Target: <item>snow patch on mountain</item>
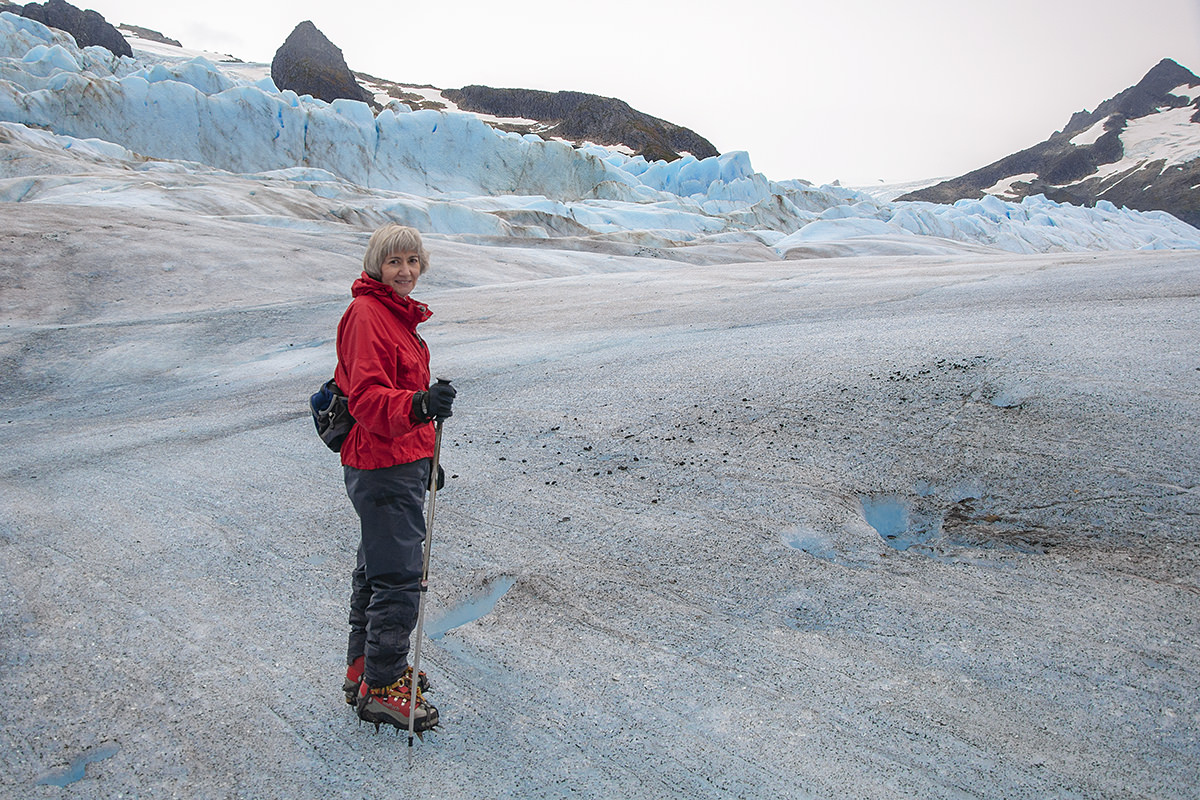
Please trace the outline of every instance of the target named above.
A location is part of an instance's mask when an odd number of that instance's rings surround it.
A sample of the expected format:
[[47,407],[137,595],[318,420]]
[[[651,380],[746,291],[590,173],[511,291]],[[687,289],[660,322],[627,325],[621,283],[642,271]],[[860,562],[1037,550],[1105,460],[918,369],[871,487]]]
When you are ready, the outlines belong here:
[[1085,147],[1093,145],[1106,131],[1106,127],[1112,119],[1112,114],[1110,116],[1100,120],[1083,132],[1078,134],[1070,139],[1070,143],[1077,147]]
[[987,195],[993,195],[1003,198],[1015,198],[1015,194],[1013,188],[1015,184],[1023,182],[1027,183],[1034,180],[1039,176],[1035,173],[1023,173],[1021,174],[1004,178],[998,181],[990,187],[984,190]]
[[1129,120],[1121,134],[1124,156],[1121,160],[1104,166],[1101,171],[1101,177],[1122,172],[1128,169],[1155,161],[1162,161],[1162,169],[1175,165],[1180,165],[1200,157],[1200,136],[1197,124],[1191,120],[1197,112],[1193,106],[1162,110],[1151,116]]

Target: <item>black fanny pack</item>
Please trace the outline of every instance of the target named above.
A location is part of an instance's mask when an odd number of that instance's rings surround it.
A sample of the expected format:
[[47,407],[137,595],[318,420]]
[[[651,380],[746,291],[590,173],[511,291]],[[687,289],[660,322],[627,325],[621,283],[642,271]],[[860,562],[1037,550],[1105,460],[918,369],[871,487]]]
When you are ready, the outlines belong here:
[[324,443],[334,452],[339,452],[343,442],[355,422],[349,410],[347,396],[341,392],[333,378],[322,385],[319,391],[310,397],[310,408],[317,433]]

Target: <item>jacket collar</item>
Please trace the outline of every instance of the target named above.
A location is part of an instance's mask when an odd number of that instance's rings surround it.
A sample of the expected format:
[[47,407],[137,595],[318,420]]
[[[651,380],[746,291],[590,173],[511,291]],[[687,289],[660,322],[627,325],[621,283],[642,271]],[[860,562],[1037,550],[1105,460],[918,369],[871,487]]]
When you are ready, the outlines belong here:
[[430,318],[433,314],[426,305],[414,299],[410,296],[401,297],[388,285],[371,277],[364,271],[352,286],[352,296],[356,298],[362,296],[368,295],[376,298],[401,319],[409,323],[414,327]]

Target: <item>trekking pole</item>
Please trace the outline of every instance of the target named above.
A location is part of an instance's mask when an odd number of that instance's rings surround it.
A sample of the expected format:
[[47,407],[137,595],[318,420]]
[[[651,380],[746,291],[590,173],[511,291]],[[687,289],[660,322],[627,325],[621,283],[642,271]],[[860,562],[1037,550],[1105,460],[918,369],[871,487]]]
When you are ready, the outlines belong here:
[[[422,578],[420,584],[420,591],[417,623],[413,639],[410,684],[410,701],[408,731],[408,764],[411,768],[412,750],[414,738],[420,655],[423,633],[423,626],[430,560],[437,488],[437,476],[439,465],[444,418],[438,417],[435,424],[435,442],[428,489],[429,496],[426,514],[426,531],[424,545]],[[449,385],[450,381],[439,377],[437,383]]]

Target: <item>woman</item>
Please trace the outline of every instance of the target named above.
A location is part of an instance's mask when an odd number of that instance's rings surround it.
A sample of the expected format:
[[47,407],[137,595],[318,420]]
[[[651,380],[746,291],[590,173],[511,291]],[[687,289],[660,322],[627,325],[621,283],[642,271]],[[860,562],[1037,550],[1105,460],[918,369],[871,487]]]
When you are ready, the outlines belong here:
[[430,385],[429,350],[415,329],[432,314],[426,306],[409,296],[430,262],[417,230],[390,223],[374,232],[366,249],[363,274],[352,286],[353,299],[338,325],[336,383],[348,397],[348,405],[355,422],[340,449],[347,492],[361,521],[361,539],[352,581],[348,667],[344,686],[347,702],[355,704],[360,719],[407,729],[411,712],[417,732],[437,724],[437,710],[425,701],[423,677],[418,687],[415,709],[409,698],[411,671],[407,664],[410,634],[416,625],[423,568],[424,494],[429,484],[435,436],[434,419],[450,416],[455,390],[445,383]]

